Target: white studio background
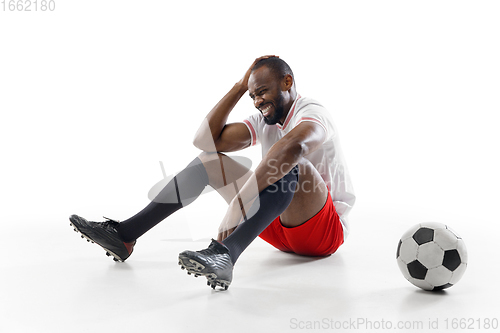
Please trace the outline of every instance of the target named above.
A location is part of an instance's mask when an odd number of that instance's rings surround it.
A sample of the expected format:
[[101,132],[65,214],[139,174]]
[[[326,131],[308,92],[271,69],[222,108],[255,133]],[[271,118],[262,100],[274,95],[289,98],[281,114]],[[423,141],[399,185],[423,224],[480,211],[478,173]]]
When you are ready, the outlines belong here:
[[[163,177],[158,161],[162,161],[168,174],[179,171],[199,153],[190,142],[205,115],[244,73],[255,57],[275,53],[287,61],[294,71],[299,93],[317,99],[333,113],[358,197],[352,218],[353,230],[363,230],[374,210],[380,214],[407,211],[408,221],[401,221],[401,233],[415,221],[436,220],[452,224],[463,233],[498,231],[499,142],[498,123],[500,80],[500,4],[495,1],[311,1],[220,2],[216,1],[95,1],[55,0],[55,11],[22,12],[5,10],[0,12],[1,198],[0,223],[8,228],[36,223],[49,226],[66,225],[68,215],[76,213],[93,220],[100,220],[102,215],[124,220],[148,204],[147,191]],[[224,202],[214,194],[177,215],[177,222],[207,219],[213,231],[224,212]],[[246,95],[229,118],[235,122],[256,111]],[[197,235],[192,229],[164,237],[205,237],[205,230]],[[260,147],[241,152],[258,164]]]

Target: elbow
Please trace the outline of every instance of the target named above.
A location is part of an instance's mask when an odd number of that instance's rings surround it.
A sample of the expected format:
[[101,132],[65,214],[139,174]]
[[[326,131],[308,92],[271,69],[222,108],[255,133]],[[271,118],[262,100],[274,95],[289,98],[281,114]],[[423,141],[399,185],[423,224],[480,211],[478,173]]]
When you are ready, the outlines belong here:
[[203,151],[213,151],[214,147],[214,141],[212,133],[208,124],[208,122],[205,118],[205,120],[197,131],[194,137],[192,142],[195,147]]
[[216,152],[217,150],[214,143],[211,145],[206,143],[210,141],[208,140],[204,140],[198,137],[199,136],[194,136],[196,137],[193,140],[193,145],[197,148],[205,152]]
[[199,149],[204,150],[201,147],[201,143],[199,138],[196,135],[192,142],[195,147]]

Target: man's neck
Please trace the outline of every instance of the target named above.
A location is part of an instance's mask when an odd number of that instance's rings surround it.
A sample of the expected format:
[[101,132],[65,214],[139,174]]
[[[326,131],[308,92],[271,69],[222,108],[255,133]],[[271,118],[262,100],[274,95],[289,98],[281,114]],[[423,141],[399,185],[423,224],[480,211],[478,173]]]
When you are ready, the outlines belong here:
[[297,97],[297,93],[294,88],[291,92],[290,90],[290,100],[285,104],[284,109],[285,110],[286,110],[282,118],[278,123],[282,126],[289,113],[291,109],[291,108],[295,101]]

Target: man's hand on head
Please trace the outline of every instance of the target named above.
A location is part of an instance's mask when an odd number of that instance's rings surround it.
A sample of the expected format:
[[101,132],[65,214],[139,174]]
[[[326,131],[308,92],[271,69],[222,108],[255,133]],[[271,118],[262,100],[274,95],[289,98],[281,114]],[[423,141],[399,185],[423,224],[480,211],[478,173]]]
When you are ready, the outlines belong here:
[[271,55],[265,55],[267,56],[262,56],[256,59],[255,60],[247,71],[244,76],[238,83],[238,84],[242,86],[240,87],[246,91],[247,89],[248,91],[248,81],[253,68],[260,60],[274,57],[279,58],[279,56]]

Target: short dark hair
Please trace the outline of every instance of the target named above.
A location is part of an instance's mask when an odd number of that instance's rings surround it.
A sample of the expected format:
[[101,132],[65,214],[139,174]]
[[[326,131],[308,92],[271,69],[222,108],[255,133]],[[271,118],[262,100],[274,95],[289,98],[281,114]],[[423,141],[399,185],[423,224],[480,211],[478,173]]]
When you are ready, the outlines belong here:
[[294,77],[292,70],[286,62],[280,58],[276,57],[271,57],[263,59],[256,63],[252,69],[252,72],[264,66],[268,67],[275,77],[279,80],[283,79],[288,74]]

